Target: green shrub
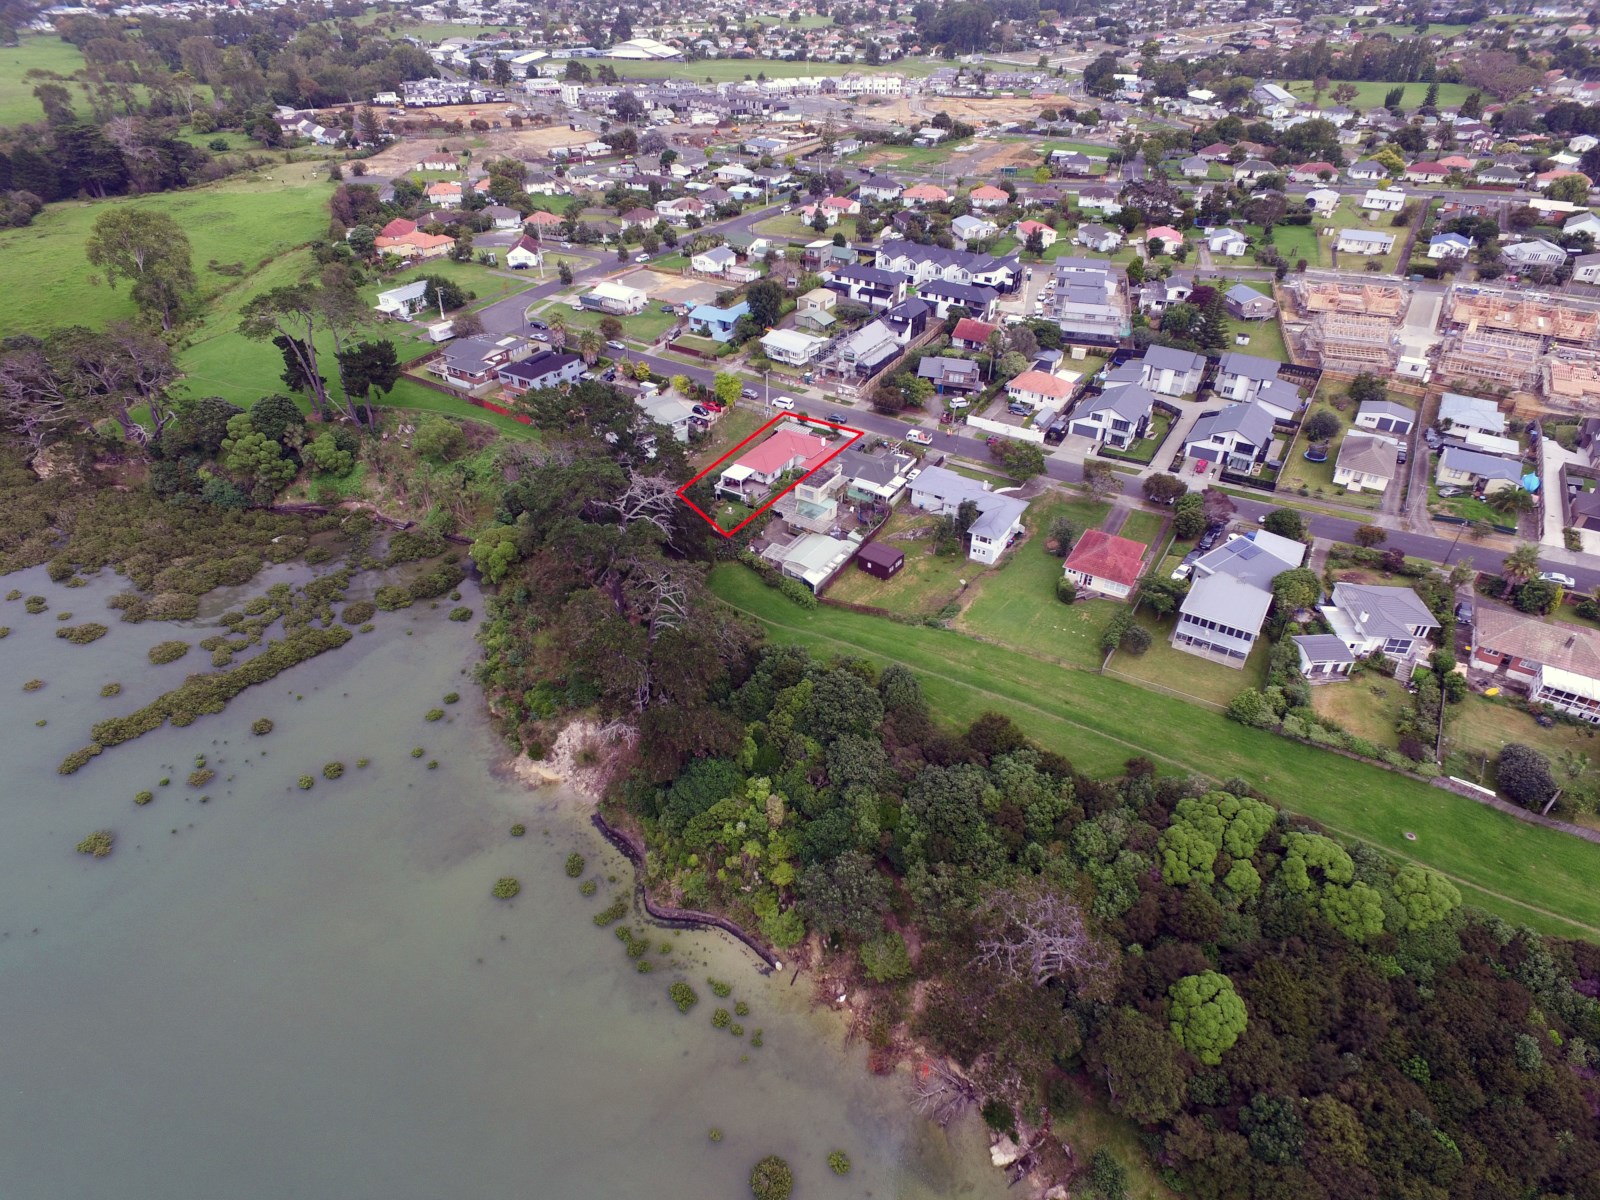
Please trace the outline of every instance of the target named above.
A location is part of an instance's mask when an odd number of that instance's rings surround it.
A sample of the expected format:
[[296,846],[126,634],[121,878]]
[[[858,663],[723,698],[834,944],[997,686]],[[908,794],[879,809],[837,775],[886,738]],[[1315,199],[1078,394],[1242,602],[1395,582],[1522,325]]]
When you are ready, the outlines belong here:
[[56,631],[56,637],[64,639],[74,644],[81,645],[91,643],[106,635],[109,631],[108,627],[102,624],[90,622],[81,625],[60,627]]
[[120,694],[122,690],[122,685],[118,682],[109,682],[101,688],[99,693],[102,698],[111,698]]
[[716,1143],[721,1141],[723,1137],[722,1129],[716,1127],[711,1127],[708,1132],[708,1137],[711,1142]]
[[580,894],[586,897],[591,897],[596,894],[598,887],[598,881],[590,879],[584,882],[580,887]]
[[497,880],[492,889],[492,893],[495,898],[509,900],[520,893],[520,881],[514,877],[506,876]]
[[364,757],[358,759],[356,762],[357,769],[365,769],[370,764],[370,760]]
[[750,1012],[750,1008],[747,1002],[742,1000],[735,1003],[734,1010],[735,1015],[741,1017],[748,1016]]
[[46,686],[45,681],[38,679],[30,679],[22,685],[24,692],[33,692],[41,689]]
[[626,897],[618,895],[607,908],[594,915],[593,921],[597,926],[606,927],[622,919],[627,915],[630,906]]
[[442,719],[445,714],[443,709],[439,708],[435,708],[429,710],[425,715],[425,720],[429,722],[436,722]]
[[459,694],[455,692],[445,693],[441,701],[447,705],[452,705],[458,702],[460,698]]
[[465,622],[471,620],[473,615],[473,610],[464,606],[457,606],[451,610],[448,615],[450,620],[454,622]]
[[73,614],[69,611],[63,611],[56,614],[56,619],[60,622],[64,622],[72,619]]
[[835,1150],[828,1155],[828,1163],[831,1170],[836,1174],[842,1176],[847,1175],[852,1167],[848,1157],[843,1151]]
[[135,804],[141,806],[149,804],[153,799],[153,792],[144,790],[137,793],[134,799]]
[[786,1161],[779,1156],[769,1155],[758,1162],[752,1172],[750,1181],[752,1193],[756,1200],[788,1200],[793,1188],[793,1173]]
[[707,982],[713,993],[719,998],[727,998],[732,993],[732,985],[723,981],[708,977]]
[[334,761],[325,764],[321,771],[324,778],[331,781],[341,778],[345,770],[345,766],[342,762]]
[[764,1044],[764,1030],[758,1027],[753,1033],[750,1040],[751,1047],[756,1048],[761,1048]]
[[378,588],[374,598],[377,609],[385,611],[393,611],[409,607],[413,602],[413,596],[407,587],[399,585],[385,585]]
[[711,1020],[712,1027],[719,1029],[726,1028],[731,1022],[731,1015],[727,1009],[719,1007],[714,1010]]
[[252,723],[251,729],[253,734],[257,736],[264,736],[270,734],[273,730],[274,724],[269,718],[259,718]]
[[5,599],[8,601],[14,601],[22,597],[22,593],[17,589],[12,589],[6,594]]
[[995,1131],[1015,1138],[1016,1132],[1015,1114],[1011,1106],[1002,1100],[993,1099],[984,1104],[981,1114],[986,1124]]
[[423,747],[417,746],[419,747],[413,747],[410,752],[410,756],[415,759],[420,759],[425,752]]
[[744,1028],[742,1024],[735,1022],[729,1025],[729,1032],[736,1037],[742,1038],[744,1034]]
[[176,640],[162,641],[151,647],[148,653],[149,662],[156,665],[162,665],[177,661],[187,654],[190,648],[188,643]]
[[586,860],[582,854],[573,851],[567,858],[565,864],[565,874],[571,878],[578,878],[582,876],[586,866]]
[[353,626],[361,625],[371,620],[377,611],[375,605],[369,601],[362,600],[352,602],[345,605],[340,618],[343,623]]
[[9,626],[0,626],[0,639],[8,637],[11,630]]
[[516,823],[511,826],[510,831],[511,836],[520,838],[524,836],[526,832],[526,826],[521,823]]
[[687,1014],[698,1002],[698,996],[688,983],[680,980],[673,983],[668,989],[669,995],[681,1014]]
[[115,839],[114,834],[109,831],[101,830],[92,833],[77,844],[76,848],[79,853],[89,855],[96,858],[107,857],[112,851]]
[[25,608],[28,613],[33,614],[38,614],[46,611],[48,607],[48,603],[45,597],[39,596],[29,596],[25,602]]
[[186,781],[189,787],[199,789],[215,777],[215,772],[207,768],[201,768],[190,773]]
[[298,787],[302,790],[310,790],[314,785],[314,778],[309,775],[301,775],[298,780]]
[[653,964],[648,960],[644,959],[639,959],[636,963],[636,972],[643,974],[651,973],[654,968]]

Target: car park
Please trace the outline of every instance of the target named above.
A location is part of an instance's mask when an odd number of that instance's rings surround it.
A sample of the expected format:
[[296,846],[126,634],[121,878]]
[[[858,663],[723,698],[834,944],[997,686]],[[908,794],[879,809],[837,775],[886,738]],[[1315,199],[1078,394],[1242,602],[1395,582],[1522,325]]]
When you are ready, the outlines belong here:
[[1559,572],[1542,572],[1539,577],[1542,581],[1556,584],[1569,589],[1577,587],[1576,581],[1572,576]]

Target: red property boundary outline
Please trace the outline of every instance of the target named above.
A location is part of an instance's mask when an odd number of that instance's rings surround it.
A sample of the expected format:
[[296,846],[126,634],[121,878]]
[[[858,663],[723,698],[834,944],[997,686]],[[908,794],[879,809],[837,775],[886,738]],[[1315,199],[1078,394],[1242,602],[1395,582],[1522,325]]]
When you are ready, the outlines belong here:
[[[721,535],[730,538],[741,529],[770,508],[779,500],[841,453],[866,436],[866,431],[798,413],[784,412],[776,415],[677,490],[677,496]],[[715,519],[686,496],[688,490],[781,422],[786,420],[819,425],[828,429],[853,435],[790,485],[770,498],[731,530],[722,528]]]

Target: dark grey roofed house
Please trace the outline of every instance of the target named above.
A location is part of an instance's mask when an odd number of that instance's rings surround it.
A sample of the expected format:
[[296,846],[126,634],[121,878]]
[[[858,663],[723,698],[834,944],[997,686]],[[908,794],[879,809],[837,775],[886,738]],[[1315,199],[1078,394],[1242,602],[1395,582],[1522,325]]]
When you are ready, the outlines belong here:
[[967,392],[975,390],[982,385],[979,364],[974,360],[939,357],[925,357],[919,363],[917,376],[930,380],[939,394],[949,390]]
[[1240,460],[1240,466],[1262,459],[1271,441],[1274,420],[1270,412],[1255,403],[1231,404],[1223,410],[1202,414],[1192,428],[1184,449],[1187,456],[1210,461]]
[[1230,314],[1238,318],[1256,320],[1269,318],[1276,312],[1277,304],[1271,296],[1264,295],[1241,283],[1229,289],[1224,295],[1225,306]]
[[1386,433],[1409,434],[1415,422],[1416,414],[1412,409],[1392,401],[1382,400],[1363,402],[1359,408],[1354,422],[1356,426]]
[[562,383],[576,380],[583,370],[583,362],[580,356],[551,350],[539,353],[519,362],[508,363],[497,368],[497,376],[508,389],[521,391],[555,387]]
[[1341,639],[1331,634],[1298,635],[1292,639],[1299,652],[1300,670],[1309,682],[1321,682],[1326,680],[1347,678],[1350,670],[1356,661],[1355,657]]

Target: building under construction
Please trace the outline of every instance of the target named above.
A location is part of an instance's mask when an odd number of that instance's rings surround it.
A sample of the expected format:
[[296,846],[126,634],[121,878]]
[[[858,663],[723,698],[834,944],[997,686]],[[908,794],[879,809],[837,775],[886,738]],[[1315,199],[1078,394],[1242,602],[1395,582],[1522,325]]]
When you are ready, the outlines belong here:
[[1552,408],[1590,413],[1600,410],[1600,352],[1561,349],[1547,355],[1544,361],[1542,379],[1545,398]]
[[1544,339],[1535,336],[1481,329],[1463,329],[1448,333],[1439,354],[1436,376],[1448,380],[1471,379],[1500,384],[1517,389],[1530,389],[1539,381]]
[[1471,284],[1453,283],[1443,305],[1443,331],[1494,332],[1538,339],[1541,351],[1558,344],[1588,348],[1600,343],[1600,303],[1569,296],[1524,292]]
[[1323,313],[1384,318],[1397,323],[1405,311],[1410,299],[1410,292],[1399,284],[1374,281],[1355,277],[1318,273],[1306,273],[1296,277],[1290,287],[1299,309],[1309,320]]
[[1324,370],[1356,374],[1363,372],[1389,374],[1396,368],[1401,349],[1394,322],[1386,317],[1337,312],[1322,312],[1313,317],[1306,331],[1303,345]]

